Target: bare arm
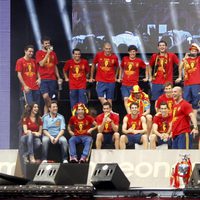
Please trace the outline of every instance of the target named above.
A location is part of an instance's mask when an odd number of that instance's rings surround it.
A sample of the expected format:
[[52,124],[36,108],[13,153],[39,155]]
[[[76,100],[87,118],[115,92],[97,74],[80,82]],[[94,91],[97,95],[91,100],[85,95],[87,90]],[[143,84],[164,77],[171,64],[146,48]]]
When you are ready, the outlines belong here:
[[30,88],[26,85],[23,79],[21,72],[18,72],[17,75],[20,82],[24,88],[25,92],[29,92]]

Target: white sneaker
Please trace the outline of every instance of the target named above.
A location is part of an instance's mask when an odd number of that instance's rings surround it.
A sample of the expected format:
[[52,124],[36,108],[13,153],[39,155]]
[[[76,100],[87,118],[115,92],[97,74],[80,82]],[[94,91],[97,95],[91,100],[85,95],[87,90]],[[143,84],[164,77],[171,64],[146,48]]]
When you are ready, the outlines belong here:
[[68,163],[68,160],[64,159],[63,162],[64,163]]
[[48,161],[47,160],[43,160],[42,163],[47,163]]

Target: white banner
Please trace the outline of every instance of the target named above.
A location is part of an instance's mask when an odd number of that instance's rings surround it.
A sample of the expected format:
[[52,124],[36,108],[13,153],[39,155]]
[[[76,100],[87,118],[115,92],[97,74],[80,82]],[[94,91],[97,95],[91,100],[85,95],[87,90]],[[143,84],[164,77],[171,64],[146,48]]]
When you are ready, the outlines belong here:
[[98,150],[94,149],[92,151],[89,168],[88,179],[87,183],[91,186],[91,177],[97,163],[118,163],[118,164],[130,182],[130,187],[156,188],[174,188],[170,184],[170,179],[172,167],[176,166],[176,163],[182,160],[181,155],[185,154],[189,155],[193,168],[196,163],[200,163],[200,150],[110,150],[106,149]]

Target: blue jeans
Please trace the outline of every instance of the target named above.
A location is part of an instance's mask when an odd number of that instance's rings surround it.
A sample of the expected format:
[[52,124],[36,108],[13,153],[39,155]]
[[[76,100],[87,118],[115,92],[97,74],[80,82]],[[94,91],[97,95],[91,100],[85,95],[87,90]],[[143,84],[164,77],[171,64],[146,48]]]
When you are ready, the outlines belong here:
[[70,156],[72,157],[76,156],[77,158],[76,145],[77,144],[82,143],[84,146],[83,151],[81,156],[88,157],[88,156],[90,152],[91,147],[93,140],[91,136],[72,136],[69,140],[69,148]]
[[20,141],[20,149],[22,153],[23,156],[34,155],[34,150],[36,150],[40,148],[42,144],[41,142],[41,138],[39,137],[37,137],[31,133],[32,134],[29,134],[21,136]]
[[[43,160],[47,160],[48,151],[49,147],[49,145],[51,142],[49,137],[45,136],[43,136],[42,139],[42,158]],[[61,136],[58,141],[59,144],[61,148],[62,159],[64,160],[67,159],[67,148],[68,146],[66,138],[63,136]]]
[[40,90],[31,90],[27,93],[25,93],[26,96],[26,100],[29,105],[34,102],[38,104],[39,106],[40,104],[40,98],[41,94],[40,96]]
[[78,103],[82,103],[86,105],[87,103],[87,97],[86,90],[84,89],[72,89],[74,90],[70,90],[70,103],[71,109],[72,109],[74,105]]

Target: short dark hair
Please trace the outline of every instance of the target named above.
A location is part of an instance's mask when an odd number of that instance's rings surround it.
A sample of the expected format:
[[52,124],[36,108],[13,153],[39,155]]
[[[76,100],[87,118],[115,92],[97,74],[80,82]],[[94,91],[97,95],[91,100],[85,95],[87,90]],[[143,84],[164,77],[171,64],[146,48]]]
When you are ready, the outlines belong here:
[[48,106],[50,108],[52,104],[57,104],[58,106],[58,102],[55,100],[51,100]]
[[128,52],[132,50],[138,51],[137,50],[139,49],[134,45],[130,45],[128,48]]
[[163,101],[160,103],[159,109],[162,105],[166,105],[168,109],[169,107],[167,103],[168,102]]
[[41,42],[43,45],[44,41],[51,41],[51,38],[47,36],[43,36],[45,37],[42,37]]
[[34,46],[31,44],[29,44],[24,47],[24,51],[26,51],[30,48],[34,49]]
[[173,84],[171,82],[167,82],[164,84],[164,88],[170,86],[173,88]]
[[78,48],[74,48],[72,51],[73,55],[75,51],[77,51],[81,52],[82,51]]
[[112,106],[110,102],[107,101],[103,103],[103,106],[107,106],[108,105],[111,109],[112,107]]
[[158,42],[158,46],[161,44],[159,43],[164,43],[167,47],[167,42],[163,40],[161,40]]
[[131,108],[132,105],[134,105],[138,107],[139,109],[139,104],[136,102],[132,102],[129,107]]

